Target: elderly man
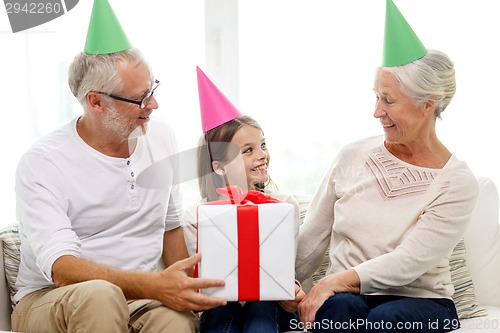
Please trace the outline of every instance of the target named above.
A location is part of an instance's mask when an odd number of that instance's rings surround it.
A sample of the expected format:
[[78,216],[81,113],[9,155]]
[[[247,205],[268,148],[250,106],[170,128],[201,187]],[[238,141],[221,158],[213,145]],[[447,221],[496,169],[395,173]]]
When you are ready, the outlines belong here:
[[[191,310],[203,310],[226,304],[224,300],[203,295],[196,291],[201,288],[222,286],[224,281],[192,278],[192,267],[200,261],[199,255],[188,257],[180,222],[181,207],[175,165],[160,172],[162,186],[154,188],[137,184],[137,176],[157,161],[176,154],[175,137],[167,125],[150,119],[150,114],[159,107],[154,95],[159,83],[138,50],[131,46],[112,10],[106,0],[95,0],[84,52],[76,56],[69,70],[69,87],[84,109],[84,113],[60,129],[39,140],[20,160],[17,172],[16,187],[21,235],[21,264],[17,282],[16,307],[12,318],[13,330],[28,332],[195,332],[199,322]],[[161,258],[167,268],[159,271],[158,263]]]

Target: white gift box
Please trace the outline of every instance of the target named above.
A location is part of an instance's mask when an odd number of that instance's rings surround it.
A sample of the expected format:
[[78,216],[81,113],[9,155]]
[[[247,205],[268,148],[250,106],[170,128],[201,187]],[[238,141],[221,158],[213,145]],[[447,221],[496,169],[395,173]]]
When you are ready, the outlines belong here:
[[274,300],[291,300],[295,298],[295,251],[294,228],[294,206],[287,203],[267,203],[263,204],[240,205],[224,204],[202,204],[198,206],[198,251],[203,255],[198,267],[198,276],[204,278],[225,279],[225,287],[201,289],[202,293],[223,298],[229,301]]

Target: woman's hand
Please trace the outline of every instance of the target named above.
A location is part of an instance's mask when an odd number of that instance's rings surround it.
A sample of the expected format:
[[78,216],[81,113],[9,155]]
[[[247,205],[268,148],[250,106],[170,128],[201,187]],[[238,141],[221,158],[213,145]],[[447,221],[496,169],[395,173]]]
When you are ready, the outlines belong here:
[[306,295],[305,293],[298,282],[296,282],[295,287],[295,300],[281,301],[278,303],[285,311],[290,312],[296,312],[298,309],[298,305],[303,299]]
[[299,316],[301,321],[305,324],[314,322],[317,312],[327,299],[337,293],[344,292],[359,293],[360,287],[360,282],[359,277],[353,269],[349,270],[327,276],[317,282],[316,284],[298,305]]
[[327,281],[328,277],[325,277],[317,282],[315,286],[312,287],[310,291],[303,299],[298,306],[299,318],[304,324],[309,323],[313,323],[315,319],[316,314],[319,309],[327,299],[335,294],[333,290],[329,285]]

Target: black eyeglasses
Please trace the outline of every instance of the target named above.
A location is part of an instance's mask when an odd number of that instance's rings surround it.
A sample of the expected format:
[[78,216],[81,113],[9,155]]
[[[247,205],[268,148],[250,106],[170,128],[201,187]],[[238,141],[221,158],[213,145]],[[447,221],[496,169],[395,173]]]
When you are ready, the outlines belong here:
[[135,100],[126,98],[112,94],[107,93],[103,92],[96,92],[100,94],[106,95],[116,100],[117,100],[134,104],[139,105],[141,109],[145,108],[149,103],[149,102],[155,91],[158,87],[160,83],[160,81],[156,79],[155,78],[154,84],[155,82],[155,86],[140,100]]

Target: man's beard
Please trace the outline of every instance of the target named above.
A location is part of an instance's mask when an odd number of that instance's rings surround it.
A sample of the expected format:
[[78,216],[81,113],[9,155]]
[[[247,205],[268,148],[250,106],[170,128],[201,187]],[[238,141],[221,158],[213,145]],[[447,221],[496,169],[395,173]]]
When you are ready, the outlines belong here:
[[103,128],[112,135],[122,141],[139,137],[145,133],[147,129],[147,123],[143,127],[139,126],[133,121],[127,122],[120,117],[120,113],[116,107],[111,107],[107,109],[107,110],[103,118]]

